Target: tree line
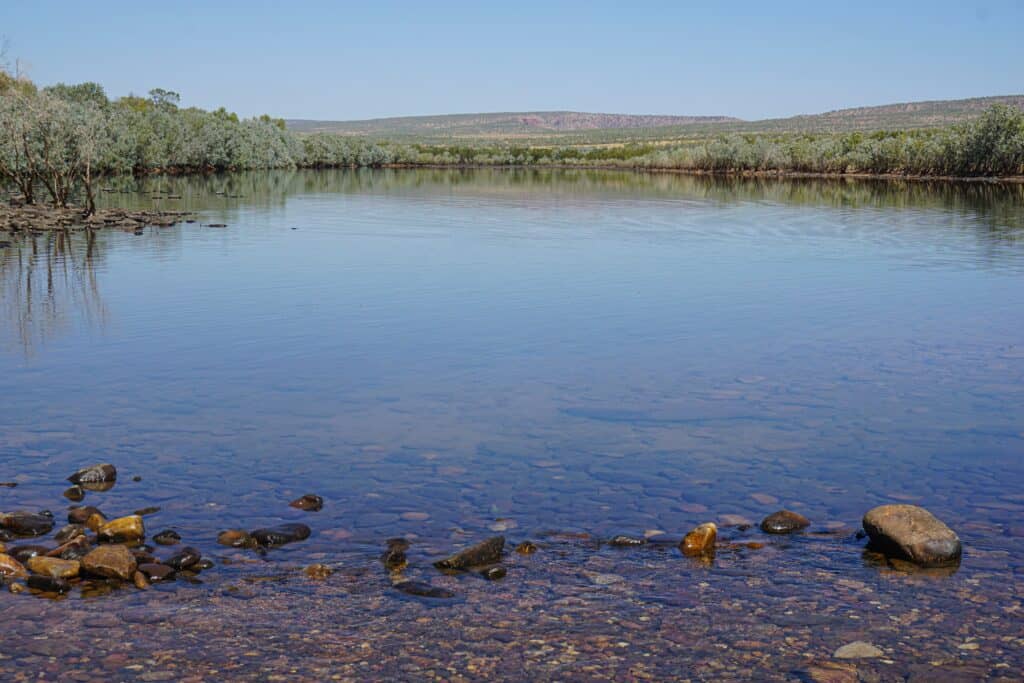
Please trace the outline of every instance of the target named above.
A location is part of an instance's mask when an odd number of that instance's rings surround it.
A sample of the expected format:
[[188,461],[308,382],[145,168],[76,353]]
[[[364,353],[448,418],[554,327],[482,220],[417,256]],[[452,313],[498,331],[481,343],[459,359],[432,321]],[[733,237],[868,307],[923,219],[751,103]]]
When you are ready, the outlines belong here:
[[288,131],[283,121],[265,115],[244,120],[223,108],[212,111],[181,107],[178,93],[156,88],[144,96],[131,95],[112,100],[96,82],[40,88],[0,70],[0,181],[14,187],[29,204],[45,195],[57,206],[67,206],[73,195],[80,194],[89,213],[95,210],[96,179],[113,174],[165,172],[202,172],[249,169],[459,165],[608,167],[723,172],[861,173],[936,176],[995,176],[1024,175],[1024,112],[997,104],[978,119],[958,125],[928,130],[816,134],[734,134],[676,144],[631,144],[612,146],[529,147],[506,144],[472,145],[379,144],[329,133],[307,135]]

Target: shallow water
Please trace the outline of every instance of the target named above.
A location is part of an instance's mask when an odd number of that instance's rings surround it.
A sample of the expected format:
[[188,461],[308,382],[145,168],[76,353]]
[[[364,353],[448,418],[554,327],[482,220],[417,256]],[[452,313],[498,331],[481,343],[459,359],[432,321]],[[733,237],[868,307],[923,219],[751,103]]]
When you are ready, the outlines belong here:
[[[279,675],[307,679],[405,677],[795,679],[823,666],[855,666],[863,680],[931,680],[940,674],[1015,679],[1024,665],[1024,186],[715,179],[617,172],[437,171],[289,172],[111,182],[105,205],[199,211],[198,223],[145,231],[17,237],[0,254],[0,477],[0,511],[48,508],[63,517],[65,476],[91,462],[115,462],[122,475],[113,490],[86,497],[110,516],[157,504],[147,530],[174,529],[218,564],[201,581],[55,601],[0,592],[9,627],[0,637],[0,672],[52,678]],[[878,564],[855,536],[864,511],[885,501],[922,503],[960,533],[966,553],[956,573],[903,573]],[[538,554],[510,557],[503,581],[438,574],[429,560],[494,533],[538,542]],[[675,538],[704,521],[718,521],[725,538],[766,544],[764,548],[728,547],[710,565],[684,559],[672,545],[623,550],[599,543],[616,534],[661,531]],[[301,520],[314,528],[311,539],[261,555],[215,545],[219,530]],[[457,600],[438,604],[398,595],[378,559],[388,537],[411,538],[408,576],[456,591]],[[776,538],[742,527],[784,506],[814,521],[807,535]],[[882,647],[885,658],[837,664],[832,651],[856,639]],[[287,502],[310,491],[326,499],[321,512],[293,511]],[[300,569],[316,561],[338,569],[328,580],[308,580]]]

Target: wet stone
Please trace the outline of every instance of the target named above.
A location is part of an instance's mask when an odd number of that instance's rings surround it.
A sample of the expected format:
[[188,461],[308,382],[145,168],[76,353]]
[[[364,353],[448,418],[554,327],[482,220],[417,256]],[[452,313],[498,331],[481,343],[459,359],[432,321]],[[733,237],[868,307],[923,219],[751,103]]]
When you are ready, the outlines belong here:
[[97,508],[93,506],[77,506],[69,509],[68,516],[68,522],[74,524],[85,525],[88,520],[94,515],[98,515],[103,516],[101,511]]
[[958,536],[944,523],[922,507],[906,504],[877,506],[864,515],[863,526],[870,539],[869,548],[889,556],[907,560],[921,567],[942,567],[958,564],[962,554],[962,545]]
[[317,563],[319,564],[308,565],[303,571],[306,576],[312,579],[320,580],[328,578],[334,571],[326,565]]
[[150,583],[146,576],[143,572],[136,570],[133,575],[132,581],[136,588],[140,590],[145,590],[150,587]]
[[529,555],[537,552],[538,548],[533,542],[529,541],[524,541],[515,546],[515,552],[522,555]]
[[138,570],[148,578],[152,582],[166,581],[174,578],[175,572],[173,568],[161,563],[145,563],[138,565]]
[[217,540],[218,544],[230,547],[250,547],[255,545],[256,541],[247,531],[235,529],[222,531],[218,536]]
[[45,546],[39,545],[21,545],[9,548],[9,554],[20,563],[24,564],[31,558],[40,555],[46,555],[51,549]]
[[33,574],[28,577],[27,584],[30,589],[36,590],[45,593],[52,593],[60,595],[67,593],[71,590],[71,586],[69,582],[63,579],[51,576],[38,574]]
[[494,564],[500,562],[505,540],[504,536],[496,536],[446,558],[435,562],[434,566],[439,569],[448,570],[464,570],[473,567]]
[[629,547],[645,545],[648,541],[646,538],[638,537],[633,537],[626,535],[618,535],[609,540],[609,545],[617,547]]
[[23,578],[28,575],[27,569],[19,562],[14,558],[6,554],[0,553],[0,576]]
[[127,581],[131,579],[137,568],[137,563],[135,558],[129,550],[122,545],[104,545],[93,550],[84,556],[81,561],[82,569],[91,575]]
[[314,494],[306,494],[288,504],[291,507],[305,511],[318,511],[322,509],[323,505],[323,498]]
[[154,543],[167,546],[176,544],[181,540],[181,536],[175,531],[168,529],[155,534],[152,539]]
[[390,547],[381,555],[381,560],[387,569],[394,571],[402,570],[407,564],[407,557],[405,551],[402,547]]
[[79,502],[83,500],[85,496],[85,490],[76,484],[75,486],[70,487],[63,492],[63,496],[67,499],[74,502]]
[[71,475],[67,479],[74,484],[88,484],[111,483],[116,481],[117,475],[116,468],[112,465],[107,463],[103,463],[84,468]]
[[54,526],[53,515],[45,512],[35,513],[19,511],[0,516],[0,525],[17,536],[27,537],[44,535],[50,532]]
[[790,534],[804,529],[810,525],[810,521],[801,514],[787,510],[781,510],[767,516],[760,524],[761,531],[771,534]]
[[251,536],[258,545],[266,547],[274,547],[307,539],[311,533],[311,529],[306,525],[292,523],[294,524],[284,524],[269,528],[258,529],[251,532]]
[[500,564],[486,566],[478,569],[478,573],[486,579],[492,581],[502,579],[507,575],[507,571],[506,567]]
[[81,537],[86,535],[86,530],[83,525],[73,524],[68,524],[57,531],[53,539],[59,543],[66,543],[76,538]]
[[163,562],[163,563],[177,571],[189,569],[198,563],[201,559],[201,555],[199,551],[192,547],[185,547],[180,551]]
[[691,557],[707,556],[714,553],[717,536],[717,526],[712,522],[702,524],[690,531],[679,545],[680,551],[685,555]]
[[833,656],[838,659],[847,659],[876,658],[884,656],[884,652],[872,644],[862,641],[856,641],[839,647],[834,653]]
[[30,558],[26,564],[27,568],[36,574],[48,576],[60,579],[67,579],[77,577],[80,569],[80,563],[76,560],[65,560],[58,558],[39,555],[34,557]]
[[97,530],[99,540],[105,542],[124,542],[139,541],[145,537],[145,531],[142,517],[138,515],[131,515],[112,520],[101,525]]

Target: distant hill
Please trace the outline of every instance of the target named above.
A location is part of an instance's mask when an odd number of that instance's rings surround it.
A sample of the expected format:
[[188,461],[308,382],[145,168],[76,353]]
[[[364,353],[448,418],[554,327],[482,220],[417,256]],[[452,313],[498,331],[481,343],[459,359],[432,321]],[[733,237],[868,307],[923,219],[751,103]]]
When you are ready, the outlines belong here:
[[531,144],[583,144],[682,140],[733,132],[835,132],[922,128],[941,126],[973,119],[994,104],[1001,103],[1024,110],[1024,94],[952,100],[923,101],[854,108],[783,118],[748,121],[726,116],[683,116],[586,113],[562,111],[550,112],[490,113],[403,117],[350,121],[287,120],[288,128],[299,132],[327,132],[373,139],[434,142],[514,140]]
[[498,136],[523,133],[631,129],[735,121],[739,119],[722,116],[690,116],[614,114],[561,111],[543,111],[539,112],[513,112],[400,117],[350,121],[324,121],[293,119],[286,121],[288,128],[300,132],[324,132],[371,137],[392,135],[407,136],[425,135],[484,136]]

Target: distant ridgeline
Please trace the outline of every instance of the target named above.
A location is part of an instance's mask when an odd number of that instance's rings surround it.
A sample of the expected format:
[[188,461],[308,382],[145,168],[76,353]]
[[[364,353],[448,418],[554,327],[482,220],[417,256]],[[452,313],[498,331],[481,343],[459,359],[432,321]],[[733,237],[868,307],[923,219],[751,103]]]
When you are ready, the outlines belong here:
[[[402,124],[352,123],[368,135],[364,139],[337,132],[305,132],[289,129],[283,120],[265,116],[243,120],[223,108],[213,111],[180,107],[178,93],[155,88],[147,97],[129,96],[110,101],[99,84],[59,85],[42,88],[0,72],[0,180],[32,204],[43,191],[55,205],[63,206],[80,194],[90,212],[94,209],[95,181],[100,176],[119,173],[200,172],[247,169],[451,165],[607,167],[704,172],[752,172],[853,173],[967,177],[1024,175],[1024,97],[897,105],[781,120],[791,123],[744,122],[724,117],[654,117],[563,112],[427,117],[428,123],[406,118]],[[524,128],[570,134],[583,129],[591,137],[614,130],[619,137],[615,143],[584,142],[569,144],[518,141],[514,136]],[[465,131],[492,129],[488,138],[434,143],[403,137],[424,124],[443,131],[445,119]],[[906,130],[804,132],[821,128],[823,122],[876,120],[906,121]],[[368,139],[384,124],[394,127],[394,139]],[[920,128],[921,120],[945,122],[942,126]],[[947,123],[950,111],[958,111],[956,124]]]

